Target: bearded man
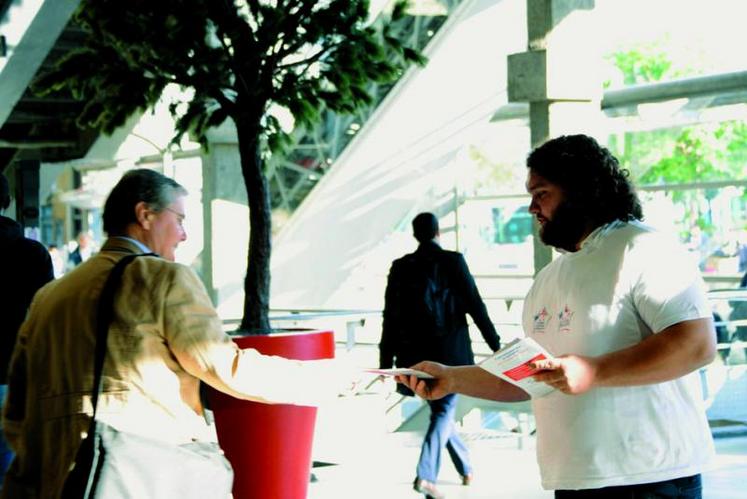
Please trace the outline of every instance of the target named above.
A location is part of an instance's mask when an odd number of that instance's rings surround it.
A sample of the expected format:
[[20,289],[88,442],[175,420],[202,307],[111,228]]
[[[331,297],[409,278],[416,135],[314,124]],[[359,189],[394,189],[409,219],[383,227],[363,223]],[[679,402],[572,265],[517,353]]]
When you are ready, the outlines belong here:
[[[701,473],[713,454],[713,444],[702,401],[698,369],[713,361],[716,350],[715,333],[702,277],[680,243],[641,223],[644,214],[627,174],[612,154],[587,135],[571,135],[550,140],[533,151],[528,158],[527,189],[532,198],[529,210],[539,223],[541,240],[562,253],[538,273],[523,305],[523,331],[556,357],[533,362],[534,379],[556,388],[550,395],[532,399],[537,429],[537,455],[544,488],[555,490],[555,498],[701,498]],[[452,392],[501,401],[524,400],[529,396],[519,388],[500,379],[477,366],[451,367],[424,361],[412,367],[437,377],[433,380],[399,377],[421,396],[431,400]]]

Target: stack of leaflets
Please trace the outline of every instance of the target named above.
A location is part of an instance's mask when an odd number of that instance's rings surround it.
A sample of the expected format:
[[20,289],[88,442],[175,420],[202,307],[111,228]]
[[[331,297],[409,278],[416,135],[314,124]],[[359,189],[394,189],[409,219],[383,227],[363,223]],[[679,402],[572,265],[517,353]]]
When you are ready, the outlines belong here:
[[531,376],[539,371],[529,365],[535,361],[545,359],[553,359],[552,355],[548,352],[533,339],[525,337],[516,339],[478,365],[494,375],[524,390],[532,397],[541,397],[550,393],[556,389],[544,383],[535,381]]

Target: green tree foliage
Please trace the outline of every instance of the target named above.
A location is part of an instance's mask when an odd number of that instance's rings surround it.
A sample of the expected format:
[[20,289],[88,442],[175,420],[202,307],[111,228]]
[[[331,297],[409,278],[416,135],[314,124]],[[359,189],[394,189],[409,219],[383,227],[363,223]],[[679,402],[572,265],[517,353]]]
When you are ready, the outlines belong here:
[[[673,129],[658,131],[659,144],[666,144],[658,153],[658,159],[639,169],[635,179],[638,184],[690,184],[699,182],[741,180],[745,175],[747,162],[747,126],[744,122],[729,121],[718,123],[707,123]],[[673,190],[669,193],[673,201],[682,204],[685,208],[682,222],[687,233],[689,225],[696,224],[707,233],[712,234],[716,228],[711,224],[710,203],[720,193],[718,188]],[[642,142],[638,143],[639,154],[652,153],[639,146]]]
[[626,51],[613,53],[612,57],[614,64],[622,73],[624,77],[622,82],[626,85],[630,85],[647,82],[659,81],[671,70],[672,64],[665,54],[651,51],[648,47],[645,49],[634,49]]
[[206,145],[206,131],[230,118],[236,123],[242,172],[248,195],[251,229],[245,283],[244,315],[240,328],[244,330],[269,330],[269,275],[271,222],[268,189],[262,166],[268,153],[281,150],[290,139],[271,109],[279,107],[291,112],[297,127],[315,123],[323,109],[349,114],[372,101],[367,89],[371,82],[386,83],[396,80],[410,64],[425,62],[418,52],[406,46],[390,33],[393,24],[404,20],[406,3],[396,3],[387,22],[369,24],[369,0],[128,0],[83,0],[75,18],[88,35],[83,47],[64,56],[53,70],[39,79],[36,86],[41,92],[68,90],[87,103],[77,121],[110,134],[135,112],[149,109],[159,100],[165,87],[172,83],[190,91],[191,99],[171,104],[177,131],[174,144],[186,133]]
[[509,161],[496,159],[478,145],[471,144],[467,149],[468,157],[475,166],[475,170],[471,182],[474,186],[473,190],[477,193],[481,191],[492,192],[516,192],[524,189],[525,175],[524,171],[516,168],[516,165]]
[[[623,165],[630,170],[633,178],[639,184],[683,184],[744,178],[747,161],[747,124],[739,121],[726,121],[719,123],[703,123],[642,132],[629,132],[613,138],[610,144]],[[609,58],[622,73],[624,83],[628,85],[671,79],[695,74],[695,70],[681,62],[673,63],[663,41],[636,45],[612,54]],[[709,202],[719,193],[715,188],[702,190],[671,190],[672,200],[685,205],[683,224],[695,223],[707,232],[713,232],[708,211]]]
[[[659,39],[646,42],[637,42],[621,46],[618,50],[605,57],[619,73],[618,83],[627,86],[695,75],[696,71],[693,66],[694,59],[685,61],[681,60],[674,61],[670,55],[673,51],[672,43],[666,35]],[[612,86],[612,80],[604,81],[605,88]],[[689,54],[695,59],[698,53]]]
[[[745,153],[745,124],[740,122],[725,122],[715,125],[704,125],[682,129],[676,137],[670,154],[662,158],[638,177],[638,181],[644,184],[675,183],[687,183],[702,180],[726,180],[734,178],[739,173],[740,165],[736,160]],[[716,193],[706,191],[706,197],[712,199]]]

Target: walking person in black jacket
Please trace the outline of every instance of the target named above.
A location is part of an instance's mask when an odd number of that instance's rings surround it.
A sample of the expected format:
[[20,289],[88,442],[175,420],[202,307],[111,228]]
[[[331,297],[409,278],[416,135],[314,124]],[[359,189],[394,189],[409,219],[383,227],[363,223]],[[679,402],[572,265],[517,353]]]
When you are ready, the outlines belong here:
[[[380,345],[380,368],[389,368],[393,366],[408,367],[422,360],[433,359],[448,365],[473,365],[474,358],[465,314],[470,315],[493,352],[499,349],[500,341],[463,256],[457,252],[444,250],[440,247],[438,220],[432,213],[419,213],[412,222],[414,236],[419,243],[417,250],[394,261],[390,269],[386,291],[382,335]],[[457,400],[455,395],[449,395],[441,399],[428,401],[431,411],[430,423],[423,442],[413,489],[430,497],[443,497],[435,485],[439,470],[442,450],[446,448],[464,484],[468,485],[472,478],[472,469],[465,444],[458,435],[453,424]],[[403,385],[397,385],[398,392],[408,395],[413,393]]]

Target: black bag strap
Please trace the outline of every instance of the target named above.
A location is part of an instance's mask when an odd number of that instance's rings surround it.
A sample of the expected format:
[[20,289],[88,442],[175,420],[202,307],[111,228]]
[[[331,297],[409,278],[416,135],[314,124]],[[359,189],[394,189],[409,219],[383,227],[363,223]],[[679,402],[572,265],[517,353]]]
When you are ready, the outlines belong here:
[[97,405],[104,362],[106,356],[108,331],[112,319],[113,311],[113,302],[114,294],[119,286],[125,267],[136,258],[142,256],[160,256],[154,253],[145,253],[143,254],[130,254],[120,259],[114,266],[106,281],[98,302],[96,320],[96,339],[94,363],[94,373],[91,402],[92,400],[93,413],[90,431],[93,431],[95,427],[95,418]]
[[81,442],[70,470],[63,484],[61,495],[61,499],[73,499],[90,498],[98,478],[101,456],[101,452],[96,443],[96,411],[104,362],[107,351],[107,344],[108,330],[112,319],[114,294],[118,287],[125,267],[136,258],[140,256],[159,256],[153,253],[145,254],[129,254],[116,262],[105,283],[97,305],[96,318],[96,335],[93,384],[91,393],[93,412],[89,425],[88,434]]

